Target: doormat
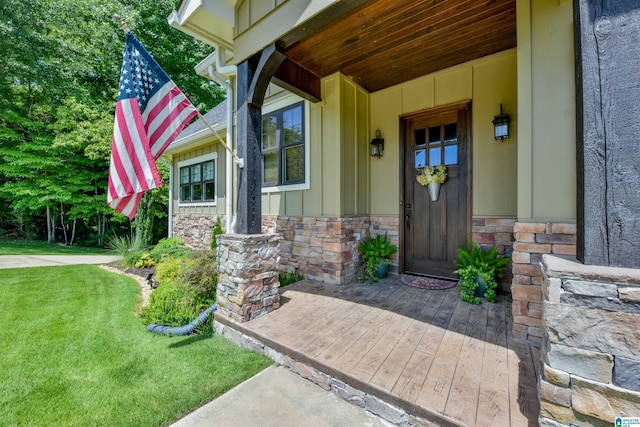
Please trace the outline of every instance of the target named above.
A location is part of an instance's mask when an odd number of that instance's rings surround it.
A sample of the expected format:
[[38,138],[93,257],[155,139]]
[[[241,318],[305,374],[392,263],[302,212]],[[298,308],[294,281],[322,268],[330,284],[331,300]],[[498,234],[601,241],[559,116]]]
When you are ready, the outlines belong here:
[[410,286],[424,289],[437,290],[441,290],[453,288],[457,285],[457,281],[438,279],[427,277],[403,274],[401,276],[401,282],[405,284]]

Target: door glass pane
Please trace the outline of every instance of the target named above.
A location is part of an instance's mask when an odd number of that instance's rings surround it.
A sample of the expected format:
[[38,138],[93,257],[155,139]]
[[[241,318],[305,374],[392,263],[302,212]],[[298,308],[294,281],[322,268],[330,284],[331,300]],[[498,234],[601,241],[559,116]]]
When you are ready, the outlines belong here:
[[415,137],[415,145],[419,146],[427,144],[426,143],[426,129],[418,129],[414,131]]
[[263,156],[263,182],[266,184],[278,184],[278,157],[277,153],[270,153]]
[[452,142],[457,141],[457,123],[453,123],[449,124],[444,125],[444,141],[447,142]]
[[441,143],[439,142],[441,141],[440,134],[440,126],[436,126],[438,127],[430,127],[429,130],[429,144]]
[[265,150],[277,147],[276,132],[276,125],[277,121],[275,116],[268,116],[263,118],[262,125],[262,149]]
[[441,147],[434,147],[429,149],[429,166],[435,166],[441,164]]
[[424,168],[426,164],[426,151],[425,149],[415,150],[415,168],[418,169]]
[[444,147],[444,150],[445,162],[444,162],[446,165],[457,164],[457,150],[458,146],[459,145],[455,144],[453,145],[449,145]]
[[180,169],[180,184],[185,184],[189,183],[189,168],[187,167],[183,167],[181,168]]
[[215,170],[214,161],[212,160],[207,162],[203,163],[203,180],[211,180],[215,179]]
[[196,183],[198,184],[193,184],[192,189],[192,201],[201,201],[202,199],[202,184],[200,183]]
[[201,171],[200,164],[196,165],[190,166],[191,176],[191,182],[195,182],[200,181],[202,180],[201,175]]
[[284,183],[286,183],[304,180],[304,149],[302,145],[291,147],[284,150]]
[[296,106],[298,107],[283,111],[283,121],[284,143],[286,145],[302,142],[302,106]]
[[183,185],[182,187],[181,185],[180,200],[182,202],[186,202],[190,201],[190,185]]
[[204,184],[205,194],[205,200],[210,201],[215,199],[215,187],[214,182],[208,182]]

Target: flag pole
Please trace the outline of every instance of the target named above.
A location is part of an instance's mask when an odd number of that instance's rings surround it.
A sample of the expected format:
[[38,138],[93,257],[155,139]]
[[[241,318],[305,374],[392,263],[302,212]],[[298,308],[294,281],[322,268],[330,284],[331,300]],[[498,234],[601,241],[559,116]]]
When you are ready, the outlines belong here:
[[126,23],[122,20],[121,16],[117,14],[113,14],[112,16],[115,22],[122,28],[125,33],[129,33],[131,31],[130,30]]
[[[240,168],[244,168],[244,159],[239,158],[225,142],[215,130],[208,122],[202,114],[197,110],[196,111],[198,116],[203,122],[212,132],[214,135],[229,153],[233,157],[234,161]],[[115,22],[122,28],[125,33],[129,33],[130,29],[121,17],[121,16],[117,14],[113,14],[112,16]],[[228,127],[233,124],[227,124]]]
[[[203,122],[212,132],[218,140],[230,154],[233,158],[238,167],[243,168],[244,166],[244,159],[239,158],[231,149],[220,136],[215,130],[207,121],[202,114],[198,110],[197,115]],[[227,124],[227,126],[232,126],[232,124]]]

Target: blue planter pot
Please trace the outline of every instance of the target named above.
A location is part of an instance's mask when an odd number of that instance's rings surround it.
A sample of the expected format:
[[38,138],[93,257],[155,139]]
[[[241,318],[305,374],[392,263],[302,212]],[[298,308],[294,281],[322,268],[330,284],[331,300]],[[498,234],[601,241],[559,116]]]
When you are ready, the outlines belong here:
[[388,265],[386,264],[379,264],[377,267],[377,275],[379,279],[382,279],[386,277],[388,272]]
[[476,281],[478,285],[475,291],[475,296],[483,298],[486,291],[487,290],[485,281],[481,276],[477,276]]

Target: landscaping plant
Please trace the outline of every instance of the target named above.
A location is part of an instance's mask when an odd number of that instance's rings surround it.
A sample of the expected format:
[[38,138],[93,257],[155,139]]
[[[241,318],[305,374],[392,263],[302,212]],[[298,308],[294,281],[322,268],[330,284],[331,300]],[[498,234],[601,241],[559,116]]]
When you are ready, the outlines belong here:
[[217,245],[216,236],[222,234],[226,233],[225,232],[221,225],[221,220],[219,216],[216,219],[213,229],[212,233],[211,244],[210,246],[212,251],[214,251],[217,249]]
[[192,251],[188,255],[175,258],[165,254],[162,259],[156,266],[155,279],[160,285],[151,293],[149,303],[139,311],[140,318],[145,325],[152,323],[169,326],[182,326],[191,322],[204,310],[214,304],[216,295],[217,275],[217,266],[215,253],[208,251]]
[[284,287],[296,282],[303,280],[303,276],[297,273],[291,272],[280,272],[279,275],[279,279],[280,287]]
[[485,290],[482,295],[488,302],[496,302],[497,298],[496,290],[497,288],[497,279],[502,277],[505,270],[510,260],[508,257],[499,257],[495,246],[485,251],[476,242],[471,242],[470,247],[464,246],[460,247],[457,252],[458,258],[453,262],[459,268],[454,272],[459,275],[459,285],[460,297],[463,301],[475,304],[480,304],[480,298],[477,294],[478,287],[483,286]]
[[161,239],[150,252],[151,256],[156,263],[159,263],[162,259],[166,257],[178,258],[191,254],[192,250],[185,246],[181,239],[176,237],[167,238]]
[[397,252],[397,246],[392,243],[386,234],[384,235],[378,235],[367,237],[358,245],[358,251],[361,255],[364,262],[364,271],[367,277],[374,282],[378,282],[378,266],[384,264],[389,266],[391,256]]

